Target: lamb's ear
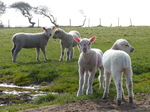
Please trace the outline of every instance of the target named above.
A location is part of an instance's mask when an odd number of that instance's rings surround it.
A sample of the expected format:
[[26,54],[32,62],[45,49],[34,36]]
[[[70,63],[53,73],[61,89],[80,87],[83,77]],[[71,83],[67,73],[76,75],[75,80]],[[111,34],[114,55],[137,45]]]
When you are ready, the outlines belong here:
[[92,42],[96,40],[96,36],[95,36],[91,38],[90,37],[90,42]]
[[76,37],[73,37],[76,42],[80,42],[80,39]]
[[41,28],[44,30],[46,30],[46,28],[44,27]]
[[53,28],[52,26],[52,29],[56,29],[55,25]]

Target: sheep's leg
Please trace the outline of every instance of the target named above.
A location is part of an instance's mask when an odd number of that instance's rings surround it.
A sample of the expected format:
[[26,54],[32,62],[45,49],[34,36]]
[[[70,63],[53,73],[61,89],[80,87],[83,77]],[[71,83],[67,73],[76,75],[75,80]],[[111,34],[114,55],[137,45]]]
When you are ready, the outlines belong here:
[[88,87],[86,93],[88,95],[93,93],[93,91],[92,86],[95,74],[96,70],[97,69],[93,69],[93,70],[89,72]]
[[16,50],[16,46],[15,43],[11,51],[12,53],[12,58],[14,54],[14,52],[15,48]]
[[59,61],[63,61],[64,55],[64,53],[65,47],[61,46],[61,55]]
[[81,50],[79,44],[77,45],[80,52],[81,54]]
[[71,49],[71,54],[70,59],[72,59],[74,55],[74,48]]
[[13,58],[12,60],[15,64],[17,56],[18,52],[23,48],[20,46],[16,46],[16,48],[14,49]]
[[106,99],[107,97],[109,92],[109,88],[110,84],[111,74],[108,72],[104,71],[104,74],[106,78],[105,85],[104,94],[103,92],[103,97],[101,98]]
[[79,96],[83,95],[83,89],[84,77],[84,70],[81,68],[79,68],[79,88],[77,94],[77,96]]
[[119,72],[114,72],[113,75],[114,80],[117,92],[117,105],[121,106],[119,105],[121,105],[122,97],[122,84],[121,73]]
[[41,49],[44,55],[44,58],[47,62],[48,59],[46,55],[45,47],[42,47]]
[[104,68],[102,67],[100,67],[98,80],[99,80],[100,85],[99,88],[103,88],[104,90]]
[[36,57],[36,58],[39,62],[40,61],[39,56],[40,52],[40,48],[36,48],[36,54],[37,52]]
[[127,70],[125,71],[126,79],[126,86],[128,91],[129,99],[129,103],[133,103],[133,99],[134,95],[133,94],[133,90],[132,77],[132,70],[130,69],[131,70]]
[[83,89],[87,89],[88,83],[88,81],[89,75],[87,70],[84,75],[84,80]]
[[72,47],[70,47],[69,49],[68,47],[67,56],[67,60],[68,62],[71,58],[71,55]]

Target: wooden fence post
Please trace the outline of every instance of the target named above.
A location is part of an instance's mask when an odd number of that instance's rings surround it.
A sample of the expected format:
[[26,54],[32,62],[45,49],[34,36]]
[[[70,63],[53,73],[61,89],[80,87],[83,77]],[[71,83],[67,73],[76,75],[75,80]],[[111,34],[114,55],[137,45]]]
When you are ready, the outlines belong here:
[[130,17],[130,26],[132,26],[132,21]]
[[70,25],[71,27],[71,19],[69,19]]
[[10,27],[10,20],[8,20],[8,27]]

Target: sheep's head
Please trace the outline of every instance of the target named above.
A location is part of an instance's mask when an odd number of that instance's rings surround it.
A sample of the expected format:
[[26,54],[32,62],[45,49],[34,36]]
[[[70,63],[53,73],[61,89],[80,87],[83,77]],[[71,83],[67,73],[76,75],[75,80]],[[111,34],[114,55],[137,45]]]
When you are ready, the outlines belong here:
[[45,35],[48,37],[50,37],[52,34],[52,30],[56,28],[56,27],[47,28],[43,27],[41,28],[45,31]]
[[58,28],[58,29],[55,30],[53,37],[55,39],[61,39],[63,34],[65,33],[63,30]]
[[89,52],[91,47],[91,43],[96,40],[96,37],[93,37],[89,39],[86,38],[82,39],[75,37],[74,38],[74,39],[77,43],[78,41],[79,47],[81,52],[86,53],[88,53]]
[[123,39],[120,39],[116,41],[112,47],[112,49],[121,50],[126,51],[124,52],[130,53],[134,51],[134,48],[129,44],[127,40]]

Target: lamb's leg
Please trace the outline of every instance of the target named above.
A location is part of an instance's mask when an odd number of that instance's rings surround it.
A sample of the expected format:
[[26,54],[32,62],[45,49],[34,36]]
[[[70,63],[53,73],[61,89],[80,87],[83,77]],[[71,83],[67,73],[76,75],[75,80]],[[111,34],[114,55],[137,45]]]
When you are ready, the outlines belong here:
[[99,71],[99,75],[98,79],[100,84],[99,88],[103,88],[104,90],[104,68],[102,67],[98,68],[101,69]]
[[14,51],[16,48],[16,46],[15,43],[11,51],[12,55],[13,58],[14,55]]
[[95,74],[96,70],[97,69],[93,69],[93,70],[89,72],[88,87],[86,93],[88,95],[93,93],[93,91],[92,86]]
[[47,62],[48,59],[46,55],[45,47],[42,47],[41,49],[44,55],[44,58]]
[[81,68],[79,68],[79,88],[77,94],[77,96],[79,96],[83,95],[83,89],[84,77],[84,70]]
[[67,56],[67,60],[68,62],[71,58],[71,55],[72,47],[70,47],[69,49],[68,47]]
[[112,73],[114,80],[117,92],[117,105],[121,106],[119,105],[121,105],[122,97],[122,84],[121,73],[119,72],[116,72]]
[[70,59],[72,59],[74,55],[74,48],[71,49],[71,54]]
[[110,84],[111,74],[108,72],[104,71],[104,75],[106,78],[105,85],[104,94],[103,92],[103,97],[101,98],[106,99],[107,97],[109,92],[109,88]]
[[131,70],[127,70],[125,71],[126,79],[126,86],[128,91],[129,99],[129,103],[133,103],[133,99],[134,95],[133,94],[133,90],[132,77],[132,70],[130,69]]
[[65,47],[61,46],[61,55],[59,61],[63,61],[64,55],[64,53]]
[[12,60],[15,64],[17,56],[18,52],[22,49],[22,46],[18,46],[18,44],[15,49],[13,55],[13,59]]
[[84,80],[83,89],[87,89],[88,84],[88,80],[89,76],[88,71],[85,71],[84,78]]
[[36,58],[39,62],[40,61],[39,56],[40,52],[40,48],[36,48]]

